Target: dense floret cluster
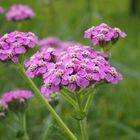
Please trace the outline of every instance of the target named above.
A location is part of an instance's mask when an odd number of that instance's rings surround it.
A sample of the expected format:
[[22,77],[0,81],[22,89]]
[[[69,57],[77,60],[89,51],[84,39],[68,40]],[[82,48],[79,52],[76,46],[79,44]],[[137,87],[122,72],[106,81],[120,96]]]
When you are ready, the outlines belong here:
[[45,38],[41,40],[40,39],[39,45],[44,48],[53,47],[57,47],[55,48],[59,47],[61,42],[60,39],[59,39],[55,37],[49,37]]
[[29,19],[30,19],[35,16],[35,14],[32,9],[28,6],[22,5],[13,5],[10,10],[10,11],[6,13],[6,16],[7,20],[18,21]]
[[41,40],[40,39],[39,45],[43,48],[45,48],[52,47],[60,51],[66,50],[69,46],[77,45],[81,45],[81,46],[83,45],[77,42],[65,41],[60,40],[59,38],[53,37],[48,37],[46,38],[45,38]]
[[6,34],[0,38],[0,61],[4,61],[11,60],[15,63],[18,63],[19,61],[19,60],[18,56],[22,54],[25,54],[29,48],[30,49],[31,49],[35,47],[38,42],[38,39],[36,35],[35,37],[35,34],[30,32],[26,33],[27,32],[22,32],[14,31],[16,32],[11,32],[7,34]]
[[122,76],[121,74],[117,72],[115,68],[111,66],[104,56],[97,52],[93,49],[87,46],[73,45],[75,46],[70,46],[64,51],[58,52],[52,48],[44,49],[38,52],[32,56],[30,60],[26,63],[27,71],[28,76],[32,78],[36,76],[42,76],[43,78],[43,84],[41,88],[42,93],[46,96],[49,96],[52,92],[56,92],[58,91],[64,86],[68,87],[68,89],[73,91],[77,90],[81,88],[85,88],[98,84],[103,81],[104,81],[108,83],[115,84],[120,80],[122,80]]
[[4,93],[2,97],[3,103],[4,101],[7,105],[8,107],[12,102],[16,102],[20,104],[21,103],[23,103],[32,98],[33,96],[32,92],[27,90],[14,90],[16,91],[12,91]]
[[126,37],[126,34],[123,32],[118,28],[112,28],[110,27],[106,24],[103,23],[98,26],[94,27],[94,26],[85,31],[84,38],[89,39],[93,42],[92,43],[94,46],[99,45],[101,47],[105,47],[103,46],[110,42],[114,43],[115,42],[121,37],[122,38]]

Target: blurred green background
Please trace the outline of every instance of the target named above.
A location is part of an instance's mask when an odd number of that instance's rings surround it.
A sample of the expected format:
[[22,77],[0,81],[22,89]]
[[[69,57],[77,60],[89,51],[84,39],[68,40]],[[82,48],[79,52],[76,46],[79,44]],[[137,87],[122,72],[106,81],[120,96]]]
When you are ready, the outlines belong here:
[[[88,129],[90,140],[140,140],[140,63],[139,59],[140,53],[140,12],[139,8],[140,2],[137,0],[137,4],[133,6],[130,0],[3,0],[0,4],[6,11],[9,10],[10,6],[14,4],[23,4],[30,5],[36,13],[36,17],[34,19],[22,22],[21,31],[32,31],[41,39],[47,36],[56,36],[63,40],[74,41],[78,41],[86,44],[91,45],[89,41],[83,39],[83,34],[84,30],[94,25],[97,25],[103,22],[113,27],[118,27],[127,33],[127,38],[119,41],[112,49],[112,64],[118,68],[123,73],[124,79],[116,86],[108,85],[101,86],[98,90],[90,109],[88,116]],[[49,114],[38,100],[33,100],[27,112],[27,127],[31,140],[40,140],[46,130],[47,130],[47,136],[43,140],[67,140],[63,132],[54,121],[49,124],[50,118]],[[23,80],[17,72],[11,67],[6,64],[0,63],[0,94],[7,91],[19,88],[24,89],[29,89],[28,85]],[[73,116],[73,110],[71,106],[66,103],[62,98],[61,101],[61,110],[58,106],[58,112],[68,124],[72,131],[78,133],[78,125],[72,116]],[[11,131],[11,127],[17,128],[16,122],[11,121],[16,118],[12,114],[6,122],[8,123],[0,122],[0,140],[16,140],[16,133]],[[16,30],[18,23],[6,21],[4,15],[0,15],[0,34],[3,35],[4,33]],[[39,86],[40,82],[39,79],[35,79],[35,81]]]

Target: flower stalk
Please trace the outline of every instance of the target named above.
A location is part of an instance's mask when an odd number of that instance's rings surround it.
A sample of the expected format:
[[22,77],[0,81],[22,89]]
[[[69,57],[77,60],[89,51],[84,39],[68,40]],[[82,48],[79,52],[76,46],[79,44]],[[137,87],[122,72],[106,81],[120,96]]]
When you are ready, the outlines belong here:
[[78,108],[77,112],[80,114],[81,118],[78,119],[80,126],[81,136],[82,140],[88,140],[88,139],[87,130],[86,132],[87,128],[87,124],[86,119],[87,121],[86,116],[86,115],[83,109],[82,105],[81,94],[77,93],[76,92],[76,96],[78,104]]
[[24,78],[25,81],[26,79],[26,81],[30,86],[34,92],[37,97],[42,101],[48,110],[52,115],[57,122],[60,126],[60,127],[64,129],[65,132],[68,136],[70,140],[77,140],[77,138],[75,136],[69,129],[63,121],[58,115],[52,107],[44,97],[34,83],[31,79],[27,76],[23,66],[19,64],[18,63],[18,67],[21,73],[21,74]]
[[26,128],[26,118],[25,113],[21,113],[21,111],[18,115],[19,121],[19,130],[17,136],[20,140],[29,140],[29,139]]
[[64,99],[65,97],[65,101],[66,100],[76,109],[78,106],[77,102],[70,96],[69,97],[68,93],[66,93],[62,90],[60,91],[61,97],[62,95]]

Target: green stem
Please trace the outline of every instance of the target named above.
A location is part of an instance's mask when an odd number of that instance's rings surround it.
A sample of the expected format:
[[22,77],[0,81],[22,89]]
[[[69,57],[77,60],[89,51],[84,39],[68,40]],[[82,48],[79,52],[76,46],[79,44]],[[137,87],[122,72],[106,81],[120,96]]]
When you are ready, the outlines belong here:
[[29,140],[29,139],[26,128],[26,120],[25,113],[20,113],[19,116],[19,131],[21,134],[22,135],[18,137],[22,140]]
[[21,29],[21,27],[22,23],[20,22],[18,22],[17,25],[17,30],[20,31]]
[[[87,129],[87,124],[86,120],[87,120],[85,116],[84,118],[79,120],[80,128],[82,140],[88,140]],[[77,95],[76,95],[79,108],[79,110],[78,110],[81,114],[84,113],[83,106],[82,108],[81,96],[80,95],[82,94],[77,93]]]
[[57,122],[60,126],[60,127],[64,129],[65,133],[68,135],[71,140],[77,140],[77,138],[75,136],[69,129],[63,121],[58,115],[52,107],[44,97],[34,83],[31,79],[27,76],[23,66],[19,64],[18,67],[19,65],[19,69],[22,75],[26,81],[30,86],[36,95],[44,104],[48,110],[52,115]]
[[78,105],[75,100],[62,90],[61,89],[60,94],[72,105],[75,109],[79,106]]
[[89,94],[86,104],[84,108],[84,112],[87,113],[88,113],[88,108],[89,110],[90,105],[95,94],[95,89],[93,93],[89,93]]
[[82,140],[88,140],[87,134],[86,130],[87,132],[86,128],[87,130],[87,121],[86,117],[82,120],[80,120],[80,126],[81,132]]

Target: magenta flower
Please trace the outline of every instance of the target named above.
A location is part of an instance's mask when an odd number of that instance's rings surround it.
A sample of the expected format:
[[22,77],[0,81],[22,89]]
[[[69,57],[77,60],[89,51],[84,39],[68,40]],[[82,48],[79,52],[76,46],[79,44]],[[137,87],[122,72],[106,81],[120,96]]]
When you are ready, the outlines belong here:
[[78,45],[82,45],[81,46],[83,45],[77,42],[65,41],[60,40],[59,38],[53,37],[48,37],[46,38],[45,38],[41,40],[40,40],[39,44],[42,48],[46,48],[51,47],[56,49],[60,51],[65,50],[70,46]]
[[19,61],[19,60],[18,56],[22,54],[24,54],[29,50],[27,49],[31,49],[35,47],[38,42],[38,38],[34,34],[30,32],[26,33],[27,32],[20,32],[16,31],[14,32],[13,32],[6,34],[0,38],[0,61],[4,61],[11,60],[15,63],[18,63]]
[[27,90],[14,90],[16,91],[11,91],[7,92],[2,95],[2,99],[8,106],[8,108],[15,112],[21,111],[22,112],[23,110],[24,112],[27,106],[27,101],[31,99],[33,96],[32,92]]
[[13,91],[7,92],[3,94],[2,99],[9,107],[10,103],[15,102],[20,103],[18,104],[23,103],[32,98],[33,96],[32,92],[27,90],[17,90]]
[[105,47],[103,46],[110,42],[113,41],[111,42],[116,42],[120,37],[122,38],[126,37],[126,34],[123,32],[118,28],[112,28],[107,25],[103,23],[98,26],[89,28],[89,29],[85,31],[84,38],[91,39],[92,43],[94,46],[99,45],[101,47]]
[[[122,75],[116,71],[114,67],[112,67],[105,57],[101,54],[97,52],[93,49],[87,46],[81,46],[75,45],[77,46],[72,46],[67,48],[67,50],[58,53],[57,52],[51,51],[51,55],[44,51],[40,51],[33,55],[29,61],[26,65],[27,69],[27,74],[31,77],[39,76],[43,76],[43,84],[41,88],[41,92],[46,96],[50,96],[51,93],[56,92],[57,92],[64,86],[68,87],[69,90],[73,91],[78,90],[81,88],[87,88],[97,84],[97,83],[100,84],[100,82],[105,81],[106,83],[115,84],[120,80],[122,80]],[[40,63],[45,65],[41,66],[38,64],[38,60],[42,62]],[[50,59],[45,59],[45,54]],[[40,59],[37,57],[41,55]]]
[[6,13],[6,16],[7,20],[16,21],[20,21],[33,18],[35,15],[35,14],[32,9],[28,6],[22,5],[13,5],[10,10],[10,11]]
[[4,8],[0,6],[0,14],[3,14],[5,12]]
[[77,45],[80,46],[84,46],[82,44],[78,42],[66,41],[61,41],[60,46],[60,48],[57,48],[61,51],[67,50],[68,47]]

